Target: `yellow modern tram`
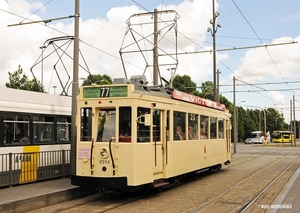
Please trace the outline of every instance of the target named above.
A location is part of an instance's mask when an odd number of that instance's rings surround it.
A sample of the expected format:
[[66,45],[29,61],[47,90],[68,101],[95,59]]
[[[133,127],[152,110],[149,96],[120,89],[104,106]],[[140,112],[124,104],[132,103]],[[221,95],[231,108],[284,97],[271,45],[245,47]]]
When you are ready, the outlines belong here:
[[146,86],[142,84],[143,80],[136,76],[129,80],[123,79],[113,80],[119,84],[86,86],[80,88],[80,94],[77,99],[77,114],[76,175],[72,175],[71,181],[74,185],[115,190],[130,190],[137,187],[156,188],[173,183],[182,178],[184,174],[205,170],[218,171],[223,163],[229,164],[231,159],[231,130],[230,115],[224,105],[175,90],[168,92],[163,88]]
[[277,143],[292,143],[293,140],[294,142],[294,133],[291,131],[275,130],[277,131],[273,131],[272,136],[272,142]]

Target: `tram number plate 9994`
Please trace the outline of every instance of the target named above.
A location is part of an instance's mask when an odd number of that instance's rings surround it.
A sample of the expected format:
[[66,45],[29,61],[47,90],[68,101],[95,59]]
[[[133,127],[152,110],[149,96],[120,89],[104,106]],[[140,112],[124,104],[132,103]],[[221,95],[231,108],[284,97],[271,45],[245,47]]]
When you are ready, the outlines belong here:
[[109,164],[111,162],[108,160],[99,160],[99,164]]

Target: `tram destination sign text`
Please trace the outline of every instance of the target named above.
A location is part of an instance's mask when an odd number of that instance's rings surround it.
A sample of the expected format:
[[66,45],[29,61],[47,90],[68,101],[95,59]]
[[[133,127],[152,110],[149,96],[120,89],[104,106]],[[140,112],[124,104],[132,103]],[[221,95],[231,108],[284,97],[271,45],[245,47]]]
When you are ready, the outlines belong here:
[[89,87],[83,88],[83,98],[91,98],[108,97],[127,97],[128,91],[128,87],[126,86],[107,86],[103,87]]

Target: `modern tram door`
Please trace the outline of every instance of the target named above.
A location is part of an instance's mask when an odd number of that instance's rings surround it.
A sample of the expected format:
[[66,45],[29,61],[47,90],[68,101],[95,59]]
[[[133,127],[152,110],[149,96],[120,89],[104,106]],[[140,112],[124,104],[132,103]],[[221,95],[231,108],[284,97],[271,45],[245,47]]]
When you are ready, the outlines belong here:
[[159,109],[154,109],[152,112],[153,117],[152,122],[152,129],[153,147],[154,163],[153,161],[154,174],[159,176],[163,174],[164,170],[164,166],[166,157],[167,139],[167,132],[168,126],[167,117],[167,111]]

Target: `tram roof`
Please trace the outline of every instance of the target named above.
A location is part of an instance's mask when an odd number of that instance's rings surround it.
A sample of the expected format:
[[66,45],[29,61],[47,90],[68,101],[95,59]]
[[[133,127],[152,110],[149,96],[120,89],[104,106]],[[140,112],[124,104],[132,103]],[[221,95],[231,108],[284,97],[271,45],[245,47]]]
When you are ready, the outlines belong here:
[[71,114],[71,97],[51,94],[38,92],[29,91],[17,89],[8,88],[4,87],[0,87],[0,104],[1,102],[0,110],[5,111],[16,111],[41,113],[66,114],[68,115]]
[[214,109],[223,111],[227,111],[225,105],[223,104],[206,99],[174,89],[170,89],[156,86],[155,87],[151,86],[147,86],[139,84],[134,84],[129,83],[125,84],[119,84],[101,85],[83,86],[81,89],[80,96],[84,98],[94,98],[123,97],[127,97],[130,93],[134,94],[135,93],[144,95],[153,96],[181,101]]

